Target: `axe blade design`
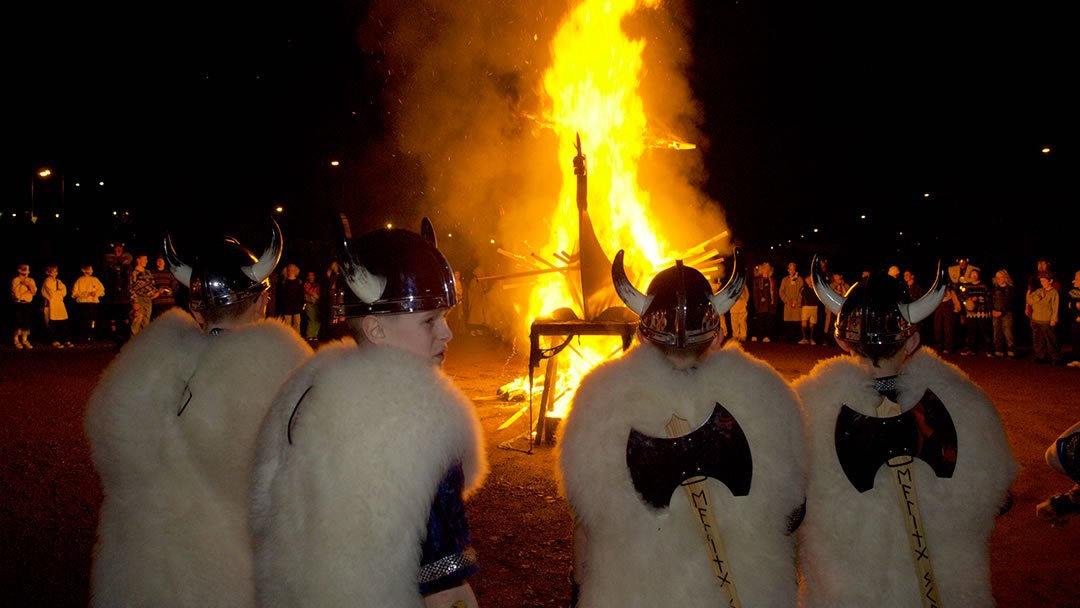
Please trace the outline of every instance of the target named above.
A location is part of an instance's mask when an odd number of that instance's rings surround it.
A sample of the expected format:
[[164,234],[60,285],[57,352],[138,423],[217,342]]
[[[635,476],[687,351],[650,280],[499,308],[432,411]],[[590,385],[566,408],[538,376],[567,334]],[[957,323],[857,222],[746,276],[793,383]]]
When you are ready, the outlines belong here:
[[651,437],[631,428],[627,442],[627,463],[634,486],[645,502],[658,509],[666,508],[674,491],[686,480],[701,477],[710,477],[724,483],[735,497],[749,494],[752,476],[752,460],[749,445],[741,426],[724,407],[716,403],[710,418],[696,430],[684,436],[672,438]]
[[958,452],[956,428],[947,409],[934,393],[927,389],[922,398],[913,408],[897,416],[879,417],[863,415],[843,404],[837,418],[835,430],[836,454],[844,472],[854,487],[861,493],[873,488],[877,470],[891,458],[903,456],[918,458],[927,463],[939,478],[952,478]]

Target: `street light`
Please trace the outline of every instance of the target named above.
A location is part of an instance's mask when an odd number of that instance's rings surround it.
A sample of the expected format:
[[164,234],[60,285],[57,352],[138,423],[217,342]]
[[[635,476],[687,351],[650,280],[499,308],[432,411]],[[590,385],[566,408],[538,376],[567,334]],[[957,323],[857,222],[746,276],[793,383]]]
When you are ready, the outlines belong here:
[[[31,222],[35,224],[38,218],[35,214],[35,209],[34,176],[31,176]],[[60,175],[60,185],[61,189],[60,206],[62,210],[64,208],[65,198],[65,177],[62,172]],[[50,169],[46,168],[43,168],[37,172],[37,176],[43,179],[51,177],[52,173]]]

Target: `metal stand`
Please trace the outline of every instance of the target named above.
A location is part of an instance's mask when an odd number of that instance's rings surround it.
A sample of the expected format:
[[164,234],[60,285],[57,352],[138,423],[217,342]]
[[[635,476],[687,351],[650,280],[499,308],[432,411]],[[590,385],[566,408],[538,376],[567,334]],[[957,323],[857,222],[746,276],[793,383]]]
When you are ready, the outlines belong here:
[[[546,434],[549,444],[554,439],[546,429],[546,414],[551,405],[557,371],[557,355],[567,347],[575,336],[592,335],[618,335],[622,337],[622,347],[624,351],[629,348],[637,326],[637,321],[584,321],[580,320],[560,321],[549,319],[535,319],[531,325],[530,335],[529,384],[530,404],[529,408],[530,430],[536,429],[534,438],[530,438],[530,447],[540,445],[544,440]],[[535,370],[543,359],[548,359],[544,380],[544,389],[535,426],[533,425],[532,392]],[[541,336],[566,338],[559,344],[549,348],[540,347]]]

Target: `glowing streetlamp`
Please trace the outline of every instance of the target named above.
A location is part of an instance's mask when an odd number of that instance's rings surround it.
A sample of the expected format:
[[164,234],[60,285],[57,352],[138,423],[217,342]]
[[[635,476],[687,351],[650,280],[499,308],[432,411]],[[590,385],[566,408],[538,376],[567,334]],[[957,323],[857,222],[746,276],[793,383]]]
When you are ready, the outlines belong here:
[[[32,223],[36,223],[38,218],[35,214],[35,183],[36,179],[33,174],[31,177],[31,206],[30,215]],[[36,176],[44,179],[48,178],[52,175],[51,170],[44,168],[36,173]],[[63,207],[64,197],[64,177],[61,173],[61,207]]]

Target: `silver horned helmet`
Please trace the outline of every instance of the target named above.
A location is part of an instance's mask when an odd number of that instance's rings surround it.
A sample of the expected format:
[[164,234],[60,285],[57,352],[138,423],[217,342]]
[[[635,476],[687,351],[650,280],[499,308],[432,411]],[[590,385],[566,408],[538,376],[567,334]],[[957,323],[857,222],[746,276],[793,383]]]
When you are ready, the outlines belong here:
[[179,282],[190,289],[190,307],[194,312],[226,306],[261,295],[270,287],[269,277],[280,259],[282,248],[282,239],[279,226],[272,218],[270,243],[261,256],[257,258],[234,238],[226,237],[219,243],[194,257],[189,265],[176,253],[170,235],[166,235],[164,243],[164,258],[167,268]]
[[700,272],[677,261],[676,265],[662,271],[651,281],[646,293],[639,292],[628,279],[623,264],[624,252],[620,250],[613,261],[612,277],[617,293],[626,305],[640,317],[640,330],[650,342],[682,348],[711,340],[719,330],[720,319],[735,303],[745,286],[746,280],[743,260],[739,249],[735,249],[732,274],[724,288],[714,294],[710,283]]
[[456,280],[448,260],[436,247],[435,231],[427,217],[422,220],[420,234],[402,229],[382,229],[370,232],[356,239],[350,239],[346,218],[342,217],[345,232],[341,260],[342,275],[349,287],[333,305],[335,318],[345,318],[373,314],[388,314],[424,311],[452,307],[457,303]]
[[936,282],[918,301],[910,302],[907,293],[900,280],[880,271],[858,282],[843,295],[837,293],[831,288],[819,262],[818,256],[814,256],[812,273],[814,289],[818,297],[837,317],[835,333],[837,338],[853,344],[887,345],[901,343],[916,331],[918,323],[932,314],[941,302],[948,285],[948,279],[939,260]]

